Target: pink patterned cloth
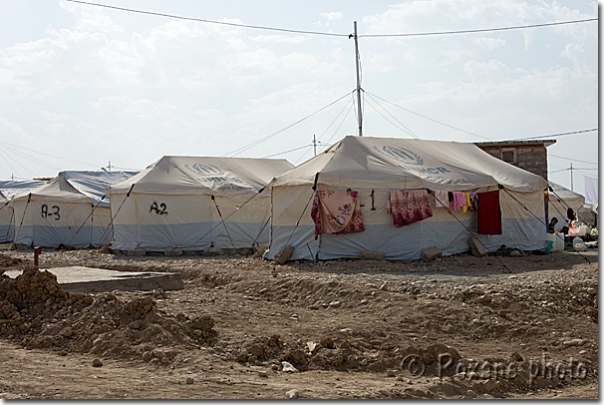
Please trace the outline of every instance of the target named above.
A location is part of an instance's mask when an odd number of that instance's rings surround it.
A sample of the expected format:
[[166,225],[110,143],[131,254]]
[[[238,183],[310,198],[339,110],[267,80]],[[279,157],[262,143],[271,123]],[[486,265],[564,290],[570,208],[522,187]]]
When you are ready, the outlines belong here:
[[337,191],[317,190],[315,194],[311,211],[311,216],[315,224],[314,238],[317,239],[319,234],[327,233],[330,234],[343,234],[359,232],[364,230],[362,215],[357,191]]
[[394,225],[398,227],[416,222],[433,216],[432,209],[429,200],[427,191],[425,190],[408,190],[390,191],[387,206],[387,212],[392,214]]

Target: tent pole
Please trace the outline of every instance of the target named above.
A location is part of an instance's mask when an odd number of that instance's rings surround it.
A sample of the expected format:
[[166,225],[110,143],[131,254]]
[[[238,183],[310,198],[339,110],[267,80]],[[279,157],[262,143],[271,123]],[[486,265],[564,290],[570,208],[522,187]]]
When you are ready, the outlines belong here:
[[359,136],[363,137],[362,124],[361,95],[360,92],[361,91],[360,78],[360,71],[359,66],[360,58],[358,46],[357,23],[358,22],[354,21],[354,31],[355,49],[356,71],[357,89],[356,87],[357,97],[358,114],[359,132]]

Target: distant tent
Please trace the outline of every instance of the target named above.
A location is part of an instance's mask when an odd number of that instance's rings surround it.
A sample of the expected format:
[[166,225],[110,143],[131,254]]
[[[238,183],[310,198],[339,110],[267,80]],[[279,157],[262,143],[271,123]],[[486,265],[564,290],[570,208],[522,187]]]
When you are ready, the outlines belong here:
[[[362,251],[383,253],[386,260],[418,260],[423,249],[437,246],[446,255],[469,251],[468,239],[475,234],[489,251],[495,251],[503,245],[526,250],[545,248],[544,193],[547,183],[543,178],[511,165],[491,156],[473,144],[448,142],[347,136],[324,152],[277,178],[270,184],[272,199],[270,250],[264,256],[270,259],[288,244],[295,248],[289,260],[314,259],[359,258]],[[438,192],[440,202],[449,204],[449,194],[465,199],[467,195],[454,193],[477,193],[480,210],[453,210],[451,215],[446,208],[438,207],[433,192]],[[345,223],[356,198],[361,216],[353,214],[345,229],[337,226]],[[398,221],[410,212],[422,219]],[[326,208],[331,209],[332,216],[325,214]],[[416,206],[411,197],[420,199]],[[391,213],[387,212],[389,200]]]
[[4,243],[11,242],[14,237],[15,222],[14,217],[14,209],[11,200],[15,194],[25,192],[40,185],[44,184],[44,181],[32,180],[0,180],[0,243]]
[[110,191],[114,233],[112,248],[118,250],[130,250],[163,251],[171,249],[180,249],[184,251],[201,251],[210,248],[256,248],[268,242],[268,225],[270,210],[270,191],[264,188],[274,177],[292,168],[290,163],[282,159],[264,159],[178,156],[164,156],[137,175],[119,184],[112,186]]
[[125,180],[137,173],[133,172],[64,171],[46,184],[16,195],[13,199],[15,214],[15,235],[14,242],[31,246],[56,247],[63,245],[79,248],[98,247],[110,242],[112,238],[110,223],[110,200],[105,194],[111,185]]
[[586,199],[582,195],[568,189],[563,186],[550,181],[549,184],[548,197],[548,214],[550,219],[556,217],[558,221],[554,229],[559,230],[564,226],[568,225],[569,220],[567,215],[568,213],[568,208],[572,209],[574,213],[579,213],[583,206]]

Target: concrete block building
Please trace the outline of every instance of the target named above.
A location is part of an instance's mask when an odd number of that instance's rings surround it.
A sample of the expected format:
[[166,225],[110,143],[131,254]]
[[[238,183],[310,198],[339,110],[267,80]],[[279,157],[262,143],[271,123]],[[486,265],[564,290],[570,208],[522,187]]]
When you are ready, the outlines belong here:
[[556,140],[527,140],[525,141],[510,141],[484,142],[474,143],[479,147],[493,156],[499,159],[542,177],[548,181],[547,153],[546,148],[556,142]]

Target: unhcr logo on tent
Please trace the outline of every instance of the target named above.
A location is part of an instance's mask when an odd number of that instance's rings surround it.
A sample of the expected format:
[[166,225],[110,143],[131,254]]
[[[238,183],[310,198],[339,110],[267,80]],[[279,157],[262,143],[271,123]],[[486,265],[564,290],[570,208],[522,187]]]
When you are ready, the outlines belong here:
[[[397,165],[400,168],[404,170],[414,172],[419,174],[436,175],[443,173],[450,173],[450,170],[445,167],[416,167],[424,165],[424,160],[420,156],[408,149],[399,147],[384,146],[380,149],[377,145],[372,148],[377,152],[395,159],[402,163]],[[459,182],[463,182],[465,180],[459,180]]]
[[424,163],[423,159],[420,156],[408,149],[399,147],[384,146],[380,149],[376,146],[373,147],[378,152],[389,156],[406,164],[417,165],[423,165]]
[[185,163],[185,167],[189,170],[203,176],[211,176],[224,175],[224,172],[220,169],[213,165],[205,165],[196,163],[191,166]]

